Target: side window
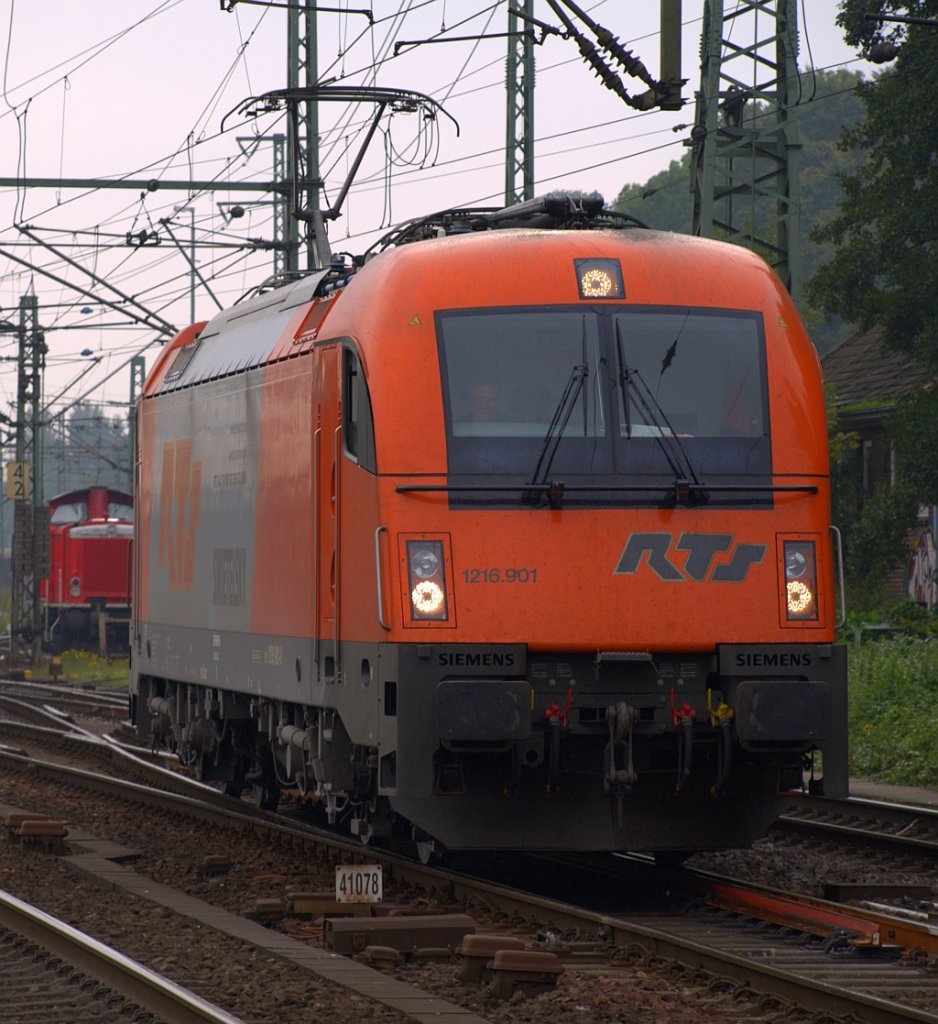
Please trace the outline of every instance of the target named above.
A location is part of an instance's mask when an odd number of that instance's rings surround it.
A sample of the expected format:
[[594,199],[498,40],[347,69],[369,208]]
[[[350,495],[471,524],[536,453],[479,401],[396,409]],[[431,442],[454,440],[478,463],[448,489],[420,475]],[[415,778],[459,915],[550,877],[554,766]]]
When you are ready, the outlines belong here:
[[367,384],[359,359],[353,349],[345,348],[343,355],[343,435],[345,451],[365,469],[373,473],[377,472],[372,411]]

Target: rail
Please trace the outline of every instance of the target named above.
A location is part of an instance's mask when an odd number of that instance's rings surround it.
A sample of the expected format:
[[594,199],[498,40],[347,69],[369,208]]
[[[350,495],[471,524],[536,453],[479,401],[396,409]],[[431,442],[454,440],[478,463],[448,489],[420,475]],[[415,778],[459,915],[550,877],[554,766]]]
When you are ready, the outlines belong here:
[[240,1019],[86,934],[0,889],[0,924],[95,978],[152,1013],[177,1024],[242,1024]]
[[[203,800],[177,796],[64,766],[32,761],[33,778],[68,778],[72,784],[140,799],[144,795],[159,806],[221,824],[232,831],[269,831],[292,844],[309,844],[310,852],[328,847],[330,859],[356,863],[364,857],[383,864],[386,879],[394,879],[429,890],[443,888],[457,902],[496,908],[509,918],[546,920],[554,928],[602,936],[609,949],[639,946],[647,952],[705,970],[761,992],[780,996],[812,1010],[843,1014],[848,1008],[867,1024],[938,1024],[938,1013],[896,1003],[896,997],[875,995],[876,987],[895,992],[897,967],[892,961],[851,961],[842,981],[837,978],[838,964],[817,947],[806,965],[802,948],[794,965],[783,961],[781,952],[741,956],[738,930],[726,927],[722,941],[708,922],[683,915],[621,913],[586,907],[534,892],[527,885],[521,890],[488,879],[476,872],[467,874],[426,866],[390,853],[258,811],[202,788]],[[705,879],[667,887],[691,899],[705,891],[711,883]],[[883,947],[894,942],[895,921],[878,918],[882,923],[865,931],[880,933]],[[758,897],[745,904],[735,895],[744,922],[756,915]],[[913,923],[902,922],[906,941],[922,948]],[[621,873],[612,878],[607,891],[621,893],[629,887]],[[861,965],[874,991],[861,991],[857,970]],[[578,869],[567,874],[570,879],[589,872],[583,858],[574,859]],[[0,752],[0,762],[23,764],[29,759]],[[850,910],[851,918],[871,920],[864,911]],[[761,949],[772,941],[761,933],[756,945]],[[918,972],[922,986],[932,979],[926,972]],[[652,884],[647,876],[640,887],[647,891]],[[794,899],[790,894],[779,894],[779,902]],[[663,878],[648,864],[653,878]],[[556,883],[556,866],[549,877]],[[198,784],[189,782],[190,795]],[[596,891],[597,881],[588,883]]]

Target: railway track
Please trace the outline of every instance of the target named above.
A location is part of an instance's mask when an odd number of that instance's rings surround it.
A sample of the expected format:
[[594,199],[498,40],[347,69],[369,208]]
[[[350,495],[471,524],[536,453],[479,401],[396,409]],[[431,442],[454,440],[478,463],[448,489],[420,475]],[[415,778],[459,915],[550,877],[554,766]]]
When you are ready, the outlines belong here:
[[87,686],[38,682],[24,682],[0,679],[0,697],[35,706],[47,703],[67,712],[80,714],[84,713],[108,719],[125,718],[127,713],[127,697],[125,692],[97,690],[91,684]]
[[[922,965],[938,962],[934,930],[927,921],[892,916],[882,908],[859,911],[813,900],[805,904],[789,894],[733,884],[733,880],[691,871],[666,876],[645,865],[638,885],[660,894],[665,877],[672,892],[681,892],[693,912],[676,913],[659,901],[651,908],[614,906],[583,896],[563,903],[550,896],[557,891],[557,866],[547,869],[540,887],[529,884],[537,873],[526,871],[529,892],[523,893],[479,873],[474,877],[427,868],[298,824],[289,825],[246,804],[238,804],[165,767],[150,763],[146,752],[129,750],[91,735],[77,741],[74,723],[63,720],[54,706],[40,711],[50,725],[13,727],[68,735],[68,743],[88,743],[89,756],[106,759],[142,775],[165,792],[157,796],[138,784],[133,798],[158,801],[164,808],[232,827],[268,830],[280,844],[298,844],[313,860],[352,861],[365,857],[383,862],[387,878],[407,886],[446,891],[464,908],[487,907],[496,919],[534,922],[533,944],[558,949],[580,964],[585,954],[607,962],[661,955],[724,979],[729,987],[747,986],[822,1012],[839,1013],[851,1002],[860,1019],[874,1021],[938,1021],[929,1007],[938,1005],[938,983]],[[870,834],[920,855],[938,851],[932,839],[934,813],[915,808],[889,806],[880,818],[875,801],[823,802],[796,798],[780,826],[857,842]],[[635,885],[605,865],[578,858],[569,862],[583,879],[582,892],[610,893]],[[33,771],[44,777],[69,776],[71,784],[90,785],[113,794],[131,792],[125,783],[106,778],[87,779],[77,770],[34,763]],[[590,937],[571,948],[562,937],[573,934]],[[900,1005],[915,991],[918,1007]],[[185,795],[183,802],[166,790]]]
[[153,1024],[239,1024],[238,1019],[152,970],[146,968],[55,917],[0,890],[0,988],[3,992],[0,1024],[57,1019],[74,1024],[96,1024],[104,1019],[120,1024],[140,1024],[143,1013],[152,1015]]
[[803,834],[837,838],[859,839],[868,844],[876,844],[891,851],[905,854],[920,852],[930,855],[938,855],[938,810],[929,807],[913,806],[854,797],[846,800],[839,800],[792,793],[789,808],[779,820],[778,827]]
[[[901,951],[881,927],[877,942],[852,941],[841,919],[827,926],[827,932],[809,938],[805,925],[794,920],[766,922],[752,901],[729,908],[706,898],[713,881],[699,881],[697,890],[686,890],[680,913],[663,901],[644,909],[595,900],[590,904],[580,892],[590,888],[601,894],[636,888],[620,873],[615,879],[578,858],[576,868],[583,881],[575,898],[560,902],[548,893],[557,891],[558,868],[547,869],[539,890],[522,891],[483,876],[451,873],[429,868],[292,824],[221,797],[176,775],[177,784],[191,793],[201,788],[200,798],[183,798],[166,792],[156,794],[68,766],[33,763],[31,774],[46,778],[67,778],[69,783],[156,802],[176,814],[184,813],[229,829],[264,830],[279,846],[301,851],[309,861],[361,861],[364,856],[383,863],[387,882],[424,891],[446,891],[457,906],[472,911],[482,907],[492,921],[530,922],[532,945],[559,950],[573,968],[587,954],[609,971],[615,963],[661,957],[725,980],[728,990],[750,989],[821,1012],[843,1014],[849,1006],[863,1021],[938,1021],[928,1007],[938,1004],[938,979]],[[662,892],[661,876],[648,865],[641,889]],[[912,991],[920,993],[919,1006],[900,1005]],[[570,946],[563,937],[575,934],[587,937]],[[922,962],[935,959],[926,952],[917,954]],[[10,761],[19,755],[5,754],[0,760]],[[529,884],[535,873],[525,870]]]

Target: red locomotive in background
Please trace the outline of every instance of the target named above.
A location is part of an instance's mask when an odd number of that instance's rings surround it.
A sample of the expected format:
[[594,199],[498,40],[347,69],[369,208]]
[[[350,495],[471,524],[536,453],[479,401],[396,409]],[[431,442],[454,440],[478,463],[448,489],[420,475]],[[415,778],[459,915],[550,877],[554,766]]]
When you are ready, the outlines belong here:
[[62,494],[50,499],[50,574],[40,585],[47,643],[55,651],[71,648],[91,648],[103,654],[127,651],[130,610],[130,555],[133,532],[133,496],[106,486],[92,486]]
[[846,793],[846,661],[836,640],[838,547],[832,535],[825,408],[819,361],[788,293],[763,260],[741,247],[637,227],[591,198],[547,197],[501,211],[449,211],[408,226],[374,257],[342,260],[187,328],[161,352],[138,406],[131,718],[142,736],[169,745],[204,778],[273,807],[283,787],[298,789],[363,841],[411,834],[422,857],[459,849],[645,850],[668,855],[751,844],[785,806],[779,791],[802,783],[803,756],[820,748],[828,794]]

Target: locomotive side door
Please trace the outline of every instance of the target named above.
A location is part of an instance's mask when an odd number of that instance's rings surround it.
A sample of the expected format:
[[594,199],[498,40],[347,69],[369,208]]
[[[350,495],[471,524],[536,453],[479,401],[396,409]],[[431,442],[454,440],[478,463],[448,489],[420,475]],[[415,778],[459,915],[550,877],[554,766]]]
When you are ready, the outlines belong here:
[[313,439],[315,476],[314,527],[316,559],[315,601],[316,615],[315,655],[320,679],[328,684],[339,680],[337,603],[339,579],[338,551],[339,529],[339,466],[338,453],[341,425],[340,348],[336,345],[317,349],[318,398]]

